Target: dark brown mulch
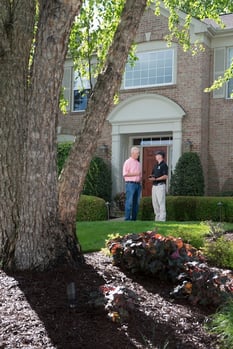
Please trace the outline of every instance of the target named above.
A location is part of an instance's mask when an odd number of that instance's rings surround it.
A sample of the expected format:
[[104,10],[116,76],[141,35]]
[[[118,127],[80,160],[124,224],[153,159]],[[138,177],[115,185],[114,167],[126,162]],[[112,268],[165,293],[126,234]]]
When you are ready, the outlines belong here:
[[[204,328],[204,324],[210,314],[215,309],[205,309],[191,305],[184,301],[177,301],[170,298],[169,293],[172,287],[155,279],[151,279],[140,277],[131,278],[111,264],[111,259],[99,252],[85,255],[86,263],[78,270],[60,269],[56,271],[44,273],[18,273],[10,276],[0,270],[0,348],[49,349],[55,348],[64,349],[90,348],[117,349],[137,348],[180,349],[190,349],[194,348],[211,349],[217,348],[217,338],[207,333]],[[114,323],[107,316],[103,307],[95,307],[89,304],[92,292],[98,290],[99,286],[105,284],[118,286],[123,285],[134,291],[137,296],[137,305],[125,323]],[[71,282],[75,282],[77,293],[77,305],[74,309],[68,306],[66,291],[67,285]]]

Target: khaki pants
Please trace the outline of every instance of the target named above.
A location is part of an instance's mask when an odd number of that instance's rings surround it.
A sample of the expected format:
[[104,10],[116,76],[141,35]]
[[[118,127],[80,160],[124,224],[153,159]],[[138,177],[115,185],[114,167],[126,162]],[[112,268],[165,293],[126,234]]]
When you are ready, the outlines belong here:
[[155,221],[165,221],[166,219],[166,185],[164,184],[163,184],[155,186],[154,184],[152,187],[152,201],[155,217]]

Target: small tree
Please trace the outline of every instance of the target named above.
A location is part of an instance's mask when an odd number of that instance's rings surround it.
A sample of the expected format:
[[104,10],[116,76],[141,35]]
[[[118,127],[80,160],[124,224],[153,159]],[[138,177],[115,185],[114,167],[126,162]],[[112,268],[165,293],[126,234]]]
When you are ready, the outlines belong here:
[[180,196],[204,196],[204,179],[202,167],[198,154],[193,152],[185,152],[178,161],[171,179],[170,191],[171,195]]

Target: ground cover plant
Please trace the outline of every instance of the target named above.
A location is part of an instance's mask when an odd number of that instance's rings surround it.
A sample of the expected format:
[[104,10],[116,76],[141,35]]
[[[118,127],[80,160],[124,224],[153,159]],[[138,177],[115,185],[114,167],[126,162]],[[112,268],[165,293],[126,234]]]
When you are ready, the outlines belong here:
[[130,234],[123,236],[113,237],[107,241],[107,246],[112,256],[114,264],[134,274],[139,273],[174,283],[175,287],[171,294],[174,297],[186,298],[195,304],[209,304],[217,306],[221,304],[230,298],[233,300],[233,273],[230,271],[224,271],[216,268],[212,268],[207,265],[205,257],[201,252],[188,243],[184,243],[182,239],[171,236],[163,236],[153,231],[148,231],[137,234]]
[[226,349],[233,348],[233,301],[230,301],[225,304],[212,316],[211,316],[210,320],[207,324],[207,327],[210,332],[217,334],[222,338],[221,343],[221,349]]

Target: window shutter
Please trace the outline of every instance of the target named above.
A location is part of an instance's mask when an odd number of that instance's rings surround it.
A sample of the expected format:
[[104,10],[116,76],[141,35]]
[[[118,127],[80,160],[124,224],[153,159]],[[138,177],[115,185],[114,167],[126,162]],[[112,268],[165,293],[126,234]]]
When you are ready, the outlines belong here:
[[[223,76],[225,69],[225,48],[216,48],[214,51],[214,80],[216,80],[219,76]],[[213,91],[213,97],[216,98],[224,98],[225,96],[225,89],[226,91],[225,83],[222,87]]]
[[64,98],[68,101],[68,104],[66,108],[68,112],[69,111],[71,110],[71,88],[72,82],[71,77],[72,71],[72,67],[65,67],[64,69],[64,73],[62,85],[64,89],[63,94],[64,94]]

